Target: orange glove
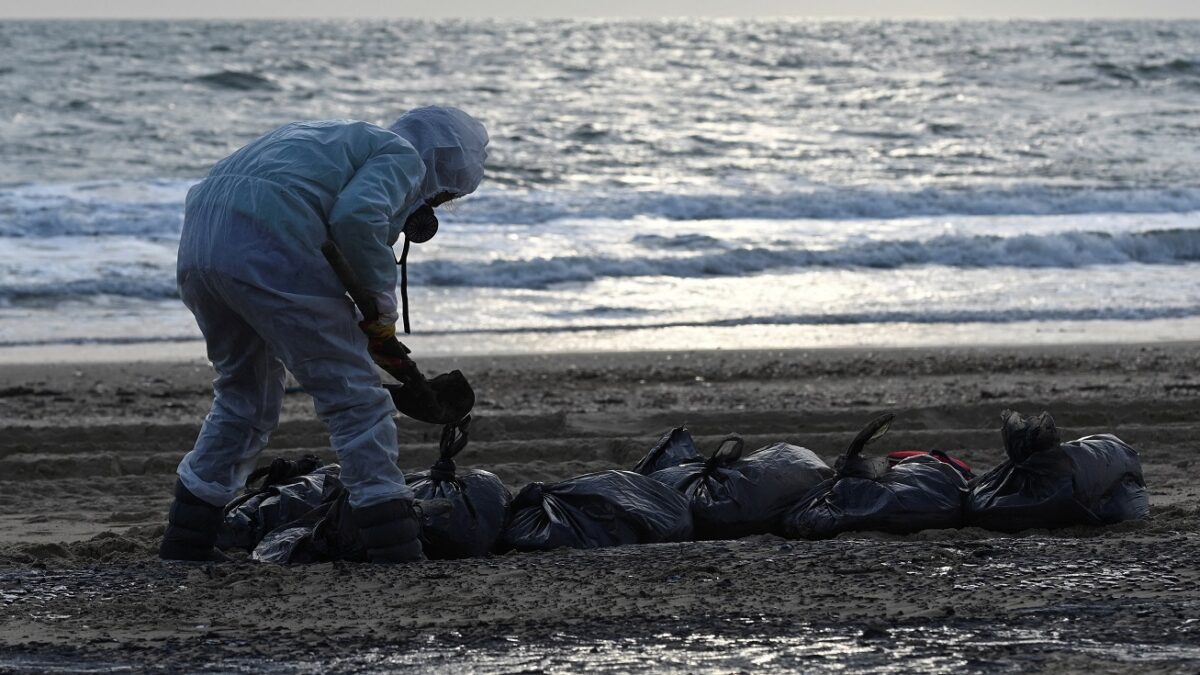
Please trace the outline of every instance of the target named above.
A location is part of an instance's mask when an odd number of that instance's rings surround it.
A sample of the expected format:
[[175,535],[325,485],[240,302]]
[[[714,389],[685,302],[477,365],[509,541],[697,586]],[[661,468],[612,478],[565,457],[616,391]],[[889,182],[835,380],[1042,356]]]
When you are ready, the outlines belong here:
[[360,328],[368,338],[368,351],[375,363],[398,379],[402,379],[400,375],[393,371],[404,372],[411,368],[415,369],[415,364],[408,355],[411,351],[395,338],[395,323],[386,324],[375,321],[364,320],[359,323]]

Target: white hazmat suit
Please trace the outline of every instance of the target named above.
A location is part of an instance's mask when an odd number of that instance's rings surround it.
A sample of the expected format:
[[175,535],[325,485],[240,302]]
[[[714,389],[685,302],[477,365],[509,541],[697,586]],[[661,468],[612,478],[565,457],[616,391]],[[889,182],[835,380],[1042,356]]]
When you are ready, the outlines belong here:
[[488,138],[482,124],[455,108],[430,107],[410,111],[388,129],[362,122],[341,120],[291,123],[266,134],[220,162],[188,193],[178,258],[178,281],[183,301],[196,317],[216,373],[213,403],[195,445],[178,467],[179,482],[199,500],[222,507],[240,491],[279,420],[286,367],[314,400],[315,412],[328,426],[352,505],[356,510],[391,500],[412,498],[399,467],[394,405],[374,368],[353,305],[319,248],[327,238],[335,241],[365,287],[374,295],[381,314],[395,316],[397,276],[393,249],[408,215],[439,193],[461,196],[473,192],[482,178]]

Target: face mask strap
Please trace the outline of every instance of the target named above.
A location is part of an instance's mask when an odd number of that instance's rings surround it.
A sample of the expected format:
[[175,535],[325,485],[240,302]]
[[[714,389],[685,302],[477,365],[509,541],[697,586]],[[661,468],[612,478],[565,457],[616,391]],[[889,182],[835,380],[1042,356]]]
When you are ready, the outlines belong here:
[[401,256],[398,262],[400,269],[400,289],[402,309],[402,323],[404,332],[406,335],[411,333],[409,317],[409,307],[407,289],[407,259],[409,252],[411,243],[409,238],[406,233]]

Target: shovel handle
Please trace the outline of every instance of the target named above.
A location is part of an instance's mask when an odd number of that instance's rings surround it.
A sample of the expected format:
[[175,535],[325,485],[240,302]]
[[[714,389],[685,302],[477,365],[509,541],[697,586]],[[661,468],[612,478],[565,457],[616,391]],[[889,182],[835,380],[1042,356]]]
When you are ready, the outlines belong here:
[[372,296],[361,283],[354,271],[334,241],[330,239],[325,241],[321,246],[322,253],[343,285],[365,320],[370,321],[375,321],[379,315],[378,309]]

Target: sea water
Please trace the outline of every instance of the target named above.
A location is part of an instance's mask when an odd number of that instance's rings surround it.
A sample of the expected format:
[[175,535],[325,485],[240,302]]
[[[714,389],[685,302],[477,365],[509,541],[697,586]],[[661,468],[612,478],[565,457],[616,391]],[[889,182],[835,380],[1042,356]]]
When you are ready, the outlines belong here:
[[407,108],[426,104],[458,105],[484,120],[492,135],[487,178],[477,193],[444,210],[440,235],[409,255],[414,347],[423,352],[536,351],[1158,340],[1200,337],[1200,22],[842,21],[771,20],[533,21],[447,21],[143,22],[2,22],[0,32],[0,353],[85,344],[78,357],[111,345],[202,356],[198,328],[178,298],[173,267],[186,191],[216,161],[272,127],[297,119],[355,118],[385,125]]

